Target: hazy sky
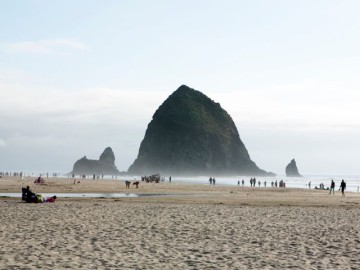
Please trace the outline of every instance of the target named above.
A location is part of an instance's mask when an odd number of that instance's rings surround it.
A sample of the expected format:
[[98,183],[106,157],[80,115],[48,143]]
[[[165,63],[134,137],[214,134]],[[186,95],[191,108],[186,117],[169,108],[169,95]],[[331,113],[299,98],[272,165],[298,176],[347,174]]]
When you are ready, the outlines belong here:
[[220,104],[231,115],[252,158],[262,169],[282,174],[292,158],[296,159],[301,174],[360,174],[360,15],[360,1],[304,0],[193,1],[179,0],[148,1],[32,0],[13,1],[0,0],[0,171],[70,171],[74,162],[83,155],[96,160],[107,146],[111,146],[115,152],[117,168],[126,171],[136,157],[147,126],[159,105],[182,84],[199,90]]

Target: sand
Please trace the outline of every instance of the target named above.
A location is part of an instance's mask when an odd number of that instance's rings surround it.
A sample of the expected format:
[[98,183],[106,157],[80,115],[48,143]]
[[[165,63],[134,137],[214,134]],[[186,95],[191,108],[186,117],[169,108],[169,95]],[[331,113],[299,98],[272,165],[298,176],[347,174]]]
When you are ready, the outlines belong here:
[[[358,193],[348,193],[343,198],[339,192],[331,196],[325,191],[271,188],[249,188],[184,184],[178,183],[140,184],[138,190],[133,186],[127,191],[123,182],[115,181],[81,180],[81,184],[73,185],[73,180],[66,179],[56,180],[50,179],[42,186],[30,186],[36,192],[104,192],[122,192],[160,194],[174,194],[169,196],[107,199],[80,199],[60,198],[56,203],[40,204],[31,204],[21,203],[18,199],[4,198],[0,199],[1,222],[0,227],[0,269],[219,269],[360,269],[360,226],[359,222],[360,206],[360,197]],[[21,187],[34,181],[9,178],[1,178],[0,192],[18,192]]]

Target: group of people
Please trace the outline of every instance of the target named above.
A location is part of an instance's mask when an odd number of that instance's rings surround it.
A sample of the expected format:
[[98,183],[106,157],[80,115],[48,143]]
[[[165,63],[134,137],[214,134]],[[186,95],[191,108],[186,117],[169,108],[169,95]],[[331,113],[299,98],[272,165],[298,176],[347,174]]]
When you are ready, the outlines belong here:
[[[274,181],[271,182],[271,187],[286,187],[285,181],[284,180],[280,180],[278,184],[278,182],[276,179],[274,183]],[[262,184],[260,180],[258,182],[255,177],[250,179],[250,183],[251,187],[255,187],[257,183],[259,188]],[[263,186],[265,187],[267,186],[267,182],[266,179],[263,183]],[[244,187],[244,180],[242,180],[242,184]],[[240,185],[240,181],[238,181],[238,185]]]
[[[344,192],[346,188],[346,183],[343,178],[342,181],[341,181],[339,190],[341,190],[342,194],[342,196],[345,196],[345,193]],[[335,184],[334,180],[331,180],[330,188],[330,192],[329,195],[331,195],[331,191],[332,192],[334,196],[335,188]]]
[[211,185],[215,185],[216,181],[215,177],[213,178],[214,177],[210,177],[209,180],[209,184]]
[[41,194],[37,194],[31,191],[29,186],[25,187],[27,188],[22,188],[22,201],[24,201],[28,203],[44,203],[55,202],[57,198],[57,196],[53,196],[48,198],[44,198]]

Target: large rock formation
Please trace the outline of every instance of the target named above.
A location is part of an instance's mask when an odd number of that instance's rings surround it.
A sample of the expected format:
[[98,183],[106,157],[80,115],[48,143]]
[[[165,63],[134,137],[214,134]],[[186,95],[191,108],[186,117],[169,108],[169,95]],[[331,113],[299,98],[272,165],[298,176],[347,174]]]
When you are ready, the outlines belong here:
[[76,161],[73,167],[73,169],[72,173],[75,174],[85,174],[90,175],[88,174],[94,175],[92,174],[99,175],[117,175],[120,173],[115,165],[115,156],[111,148],[107,147],[100,156],[99,160],[91,160],[86,158],[86,156]]
[[285,170],[287,178],[288,177],[301,177],[301,175],[299,174],[295,159],[292,159],[290,163],[287,165]]
[[154,114],[152,120],[149,124],[139,150],[138,157],[130,167],[128,173],[140,175],[156,173],[172,175],[222,175],[274,175],[261,170],[250,158],[248,152],[241,140],[236,127],[231,117],[222,107],[200,92],[183,85],[167,98]]

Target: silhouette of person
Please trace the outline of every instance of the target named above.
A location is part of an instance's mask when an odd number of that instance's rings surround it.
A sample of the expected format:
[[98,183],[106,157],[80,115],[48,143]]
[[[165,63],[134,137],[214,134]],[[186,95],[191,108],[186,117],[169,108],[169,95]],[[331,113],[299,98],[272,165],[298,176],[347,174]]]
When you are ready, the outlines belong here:
[[342,196],[345,196],[344,192],[346,188],[346,184],[344,180],[342,180],[340,186],[342,194]]
[[334,180],[331,180],[330,191],[329,196],[331,193],[332,190],[333,192],[333,196],[334,194],[335,184]]

